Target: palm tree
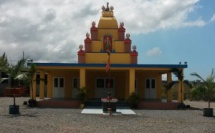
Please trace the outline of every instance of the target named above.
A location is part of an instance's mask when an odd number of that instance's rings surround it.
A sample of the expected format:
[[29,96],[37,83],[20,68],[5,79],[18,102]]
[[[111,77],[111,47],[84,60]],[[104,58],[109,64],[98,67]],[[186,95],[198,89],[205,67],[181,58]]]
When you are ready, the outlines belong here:
[[195,73],[191,73],[191,75],[196,77],[202,81],[203,82],[201,82],[198,84],[198,88],[200,88],[204,89],[204,94],[205,96],[203,97],[207,98],[208,104],[208,108],[210,108],[210,104],[211,100],[215,97],[214,94],[215,96],[215,76],[214,69],[212,69],[212,71],[210,75],[205,79],[202,78],[199,74]]
[[[16,87],[17,85],[17,81],[19,76],[23,73],[22,70],[23,69],[25,64],[25,60],[23,59],[22,59],[18,61],[16,65],[13,66],[13,65],[10,66],[6,72],[6,74],[7,72],[9,76],[14,80],[14,84],[13,87]],[[14,106],[15,104],[15,93],[14,95]]]
[[183,88],[182,84],[183,86],[182,82],[184,78],[183,71],[182,69],[173,68],[172,71],[173,73],[178,79],[181,83],[180,89],[181,95],[180,99],[181,103],[182,106],[183,104],[183,102],[182,99],[183,101],[182,96],[182,86]]
[[7,72],[9,67],[9,65],[6,54],[4,52],[2,56],[0,56],[0,72]]
[[35,64],[32,64],[30,67],[30,68],[27,73],[26,76],[27,77],[26,80],[27,84],[29,84],[32,94],[31,92],[31,99],[33,99],[33,88],[34,76],[36,72]]
[[[31,97],[28,102],[29,102],[29,107],[33,107],[36,106],[36,100],[33,99],[33,83],[35,80],[34,81],[34,76],[36,72],[36,69],[35,64],[31,64],[30,68],[26,68],[25,72],[22,73],[17,76],[16,79],[23,80],[28,87],[29,85],[29,87],[31,91],[32,92],[30,97]],[[39,80],[43,80],[45,79],[41,79]]]

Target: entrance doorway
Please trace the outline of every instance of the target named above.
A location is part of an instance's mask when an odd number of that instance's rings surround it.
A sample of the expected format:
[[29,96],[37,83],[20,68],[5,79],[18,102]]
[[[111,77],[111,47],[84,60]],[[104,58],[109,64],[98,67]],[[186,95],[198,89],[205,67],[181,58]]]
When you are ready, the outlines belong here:
[[145,86],[146,84],[145,89],[145,98],[148,99],[156,99],[156,80],[152,78],[148,78],[150,79],[146,79]]
[[64,83],[65,85],[64,80],[64,78],[62,77],[55,77],[53,78],[54,82],[52,83],[54,83],[53,87],[54,85],[53,93],[53,97],[56,98],[64,98],[65,94],[65,88]]
[[111,97],[114,97],[115,93],[114,86],[114,79],[111,78],[110,80],[110,84],[108,88],[109,79],[107,78],[97,78],[96,81],[96,88],[95,97],[98,98],[106,98],[109,90],[111,93]]

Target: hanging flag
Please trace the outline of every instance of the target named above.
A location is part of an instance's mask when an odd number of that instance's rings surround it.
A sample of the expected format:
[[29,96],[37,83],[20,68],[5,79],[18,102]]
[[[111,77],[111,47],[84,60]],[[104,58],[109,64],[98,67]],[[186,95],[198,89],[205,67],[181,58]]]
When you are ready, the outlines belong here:
[[106,63],[106,71],[107,73],[110,69],[110,56],[109,54],[108,59]]

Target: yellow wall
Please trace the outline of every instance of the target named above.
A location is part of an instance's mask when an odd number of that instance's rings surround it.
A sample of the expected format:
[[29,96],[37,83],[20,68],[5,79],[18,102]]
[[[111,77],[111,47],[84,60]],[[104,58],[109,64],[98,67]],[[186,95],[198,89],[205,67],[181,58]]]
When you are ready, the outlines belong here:
[[103,42],[101,41],[92,41],[92,43],[91,48],[92,52],[100,52],[101,49],[103,49]]
[[145,96],[145,83],[146,79],[150,78],[154,78],[156,81],[156,89],[157,99],[160,99],[162,94],[162,81],[161,74],[155,73],[148,73],[140,72],[136,72],[137,85],[138,89],[138,96],[139,94],[140,98],[144,98]]
[[[116,51],[114,52],[124,52],[124,42],[122,41],[117,41],[113,40],[112,45],[113,45],[112,49]],[[92,41],[91,50],[93,52],[100,52],[101,48],[103,51],[103,42],[101,41]]]
[[115,41],[114,46],[115,51],[118,52],[124,52],[125,51],[124,46],[124,42],[122,41]]
[[126,72],[114,72],[113,71],[112,76],[115,80],[115,96],[120,99],[124,99],[125,98],[126,86],[125,82],[126,84],[125,80],[126,82],[125,75],[126,77]]
[[99,39],[103,40],[104,35],[109,34],[112,36],[112,39],[117,40],[118,40],[118,29],[98,29],[98,39],[101,40]]
[[51,71],[52,79],[52,85],[51,92],[50,92],[52,95],[53,97],[53,88],[52,90],[53,86],[53,78],[56,77],[63,77],[64,79],[65,85],[64,83],[65,87],[65,98],[71,98],[72,96],[72,78],[75,77],[79,77],[79,71],[53,71],[52,73]]
[[[65,80],[65,98],[71,98],[72,96],[72,79],[78,77],[79,77],[80,73],[79,70],[56,70],[54,71],[49,71],[48,74],[50,74],[52,78],[48,80],[48,85],[49,93],[48,95],[52,97],[53,95],[53,78],[56,77],[63,77]],[[111,78],[114,78],[115,97],[121,99],[127,99],[129,95],[129,70],[111,70]],[[135,71],[135,79],[132,80],[138,79],[137,80],[137,84],[138,90],[137,94],[141,97],[139,98],[144,98],[145,96],[145,80],[148,78],[155,78],[156,80],[157,99],[160,99],[162,94],[162,81],[161,74],[152,71],[152,72],[141,71],[137,70],[139,71]],[[90,93],[89,94],[89,98],[94,98],[95,96],[96,82],[96,78],[104,78],[108,77],[107,73],[103,70],[99,70],[93,69],[95,70],[89,70],[89,69],[85,71],[86,77],[86,86]]]
[[[106,63],[106,62],[108,58],[108,57],[107,53],[86,53],[85,56],[85,62],[88,63]],[[130,55],[130,53],[121,53],[115,54],[117,53],[111,53],[111,60],[110,58],[111,63],[116,64],[130,64],[131,60]]]
[[105,17],[101,17],[98,24],[98,28],[118,28],[118,24],[116,19],[115,18],[114,16],[113,18],[113,12],[111,13],[110,11],[110,15],[108,12],[102,12],[102,15],[105,15]]

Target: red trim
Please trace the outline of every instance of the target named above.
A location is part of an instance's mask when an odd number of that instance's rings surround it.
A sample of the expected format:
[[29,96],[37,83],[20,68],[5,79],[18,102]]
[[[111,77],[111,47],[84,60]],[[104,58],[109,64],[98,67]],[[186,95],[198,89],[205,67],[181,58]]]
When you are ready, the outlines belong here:
[[135,50],[134,50],[129,54],[132,56],[138,56],[138,52]]
[[128,38],[127,37],[124,41],[124,44],[131,44],[131,40]]
[[78,55],[85,55],[85,51],[83,50],[79,50],[78,53]]
[[92,26],[90,30],[93,31],[99,31],[97,30],[99,29],[94,26]]
[[120,32],[125,32],[125,28],[123,27],[121,27],[117,30]]
[[91,39],[88,37],[84,40],[85,44],[87,43],[91,43]]

